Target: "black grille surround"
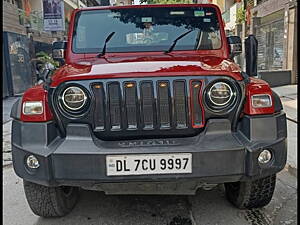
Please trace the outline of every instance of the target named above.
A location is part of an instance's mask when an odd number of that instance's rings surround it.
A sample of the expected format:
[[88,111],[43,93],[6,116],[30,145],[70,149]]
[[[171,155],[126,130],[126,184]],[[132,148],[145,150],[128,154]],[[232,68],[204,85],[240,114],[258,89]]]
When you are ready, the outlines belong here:
[[[130,139],[153,138],[180,137],[195,136],[204,130],[206,119],[218,117],[231,119],[238,118],[235,114],[240,110],[241,98],[244,94],[241,82],[237,82],[231,78],[223,76],[175,76],[171,77],[152,77],[109,79],[70,81],[63,83],[56,88],[49,89],[49,102],[55,118],[62,131],[64,137],[67,123],[85,123],[89,124],[95,137],[104,140],[119,140]],[[233,106],[225,112],[212,112],[203,104],[205,91],[208,86],[217,80],[225,80],[233,85],[237,91],[238,98]],[[82,117],[66,115],[62,113],[58,101],[60,93],[67,87],[77,85],[82,86],[89,91],[90,99],[90,106]]]

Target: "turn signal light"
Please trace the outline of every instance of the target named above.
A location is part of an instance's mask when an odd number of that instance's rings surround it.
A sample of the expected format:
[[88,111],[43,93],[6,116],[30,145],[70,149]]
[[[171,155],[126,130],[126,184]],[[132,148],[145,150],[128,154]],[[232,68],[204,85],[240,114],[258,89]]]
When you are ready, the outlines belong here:
[[272,114],[275,112],[272,95],[272,91],[268,83],[260,79],[255,78],[251,77],[249,82],[246,86],[246,101],[244,111],[245,114],[250,115],[255,115]]
[[28,115],[38,115],[43,113],[43,105],[42,101],[27,101],[23,102],[23,114]]
[[251,99],[252,107],[256,108],[260,108],[271,107],[272,105],[272,99],[270,95],[266,94],[257,94],[259,95],[255,95],[251,96]]
[[43,85],[38,85],[29,89],[23,94],[22,101],[22,108],[20,118],[21,121],[26,122],[42,122],[49,121],[53,119],[53,116],[49,107],[48,102],[48,98],[47,96],[48,94],[46,90],[44,90]]
[[134,83],[126,83],[125,86],[126,88],[130,88],[134,87]]

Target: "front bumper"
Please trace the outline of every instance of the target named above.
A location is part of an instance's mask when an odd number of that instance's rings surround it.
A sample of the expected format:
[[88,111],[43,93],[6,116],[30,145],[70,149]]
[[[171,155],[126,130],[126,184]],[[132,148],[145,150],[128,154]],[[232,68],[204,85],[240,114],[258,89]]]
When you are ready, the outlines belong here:
[[[94,137],[90,128],[87,124],[68,124],[66,138],[60,138],[54,122],[38,123],[31,123],[14,120],[12,128],[12,152],[14,169],[17,175],[26,180],[43,185],[50,186],[70,185],[88,188],[111,189],[113,184],[126,184],[127,189],[130,184],[151,183],[170,183],[175,182],[188,183],[192,181],[194,187],[201,183],[219,183],[240,181],[259,178],[276,173],[284,168],[287,156],[286,133],[286,113],[282,112],[275,115],[255,117],[244,116],[239,123],[237,132],[232,132],[230,120],[224,119],[212,119],[207,122],[205,130],[200,134],[194,137],[140,140],[126,141],[102,141]],[[145,154],[182,153],[192,153],[192,174],[187,174],[120,176],[106,177],[106,155],[139,154]],[[259,153],[264,149],[271,150],[273,157],[271,161],[265,165],[259,164],[257,160]],[[26,158],[29,154],[34,154],[40,162],[40,167],[35,170],[28,169],[25,164]]]

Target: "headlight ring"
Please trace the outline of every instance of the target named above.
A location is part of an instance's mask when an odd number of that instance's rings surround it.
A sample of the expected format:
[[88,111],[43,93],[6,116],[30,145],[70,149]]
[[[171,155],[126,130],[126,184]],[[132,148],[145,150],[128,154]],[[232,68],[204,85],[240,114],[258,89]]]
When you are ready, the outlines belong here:
[[214,111],[220,111],[226,109],[231,106],[235,102],[237,90],[236,89],[233,85],[228,82],[224,81],[218,81],[208,86],[205,96],[206,104],[208,108]]
[[77,86],[73,85],[75,86],[69,86],[61,91],[59,95],[58,96],[59,106],[63,113],[67,113],[69,115],[75,116],[82,115],[86,112],[89,105],[89,97],[87,92],[84,88]]
[[69,110],[76,111],[81,109],[85,105],[87,100],[87,96],[84,91],[80,88],[75,86],[72,86],[65,89],[62,95],[62,99],[64,106],[68,108]]

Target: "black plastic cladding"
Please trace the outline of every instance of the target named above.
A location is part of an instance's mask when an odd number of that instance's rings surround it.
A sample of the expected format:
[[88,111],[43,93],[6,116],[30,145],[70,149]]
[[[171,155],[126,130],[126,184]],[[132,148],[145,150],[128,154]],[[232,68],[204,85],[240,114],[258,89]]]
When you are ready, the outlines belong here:
[[[243,108],[242,102],[245,98],[243,81],[238,82],[231,78],[226,76],[177,76],[175,77],[151,77],[131,78],[109,79],[70,81],[61,84],[56,88],[51,88],[49,91],[49,102],[51,110],[54,112],[54,117],[61,131],[61,136],[65,136],[66,126],[69,123],[84,123],[89,124],[96,137],[105,140],[139,139],[140,138],[155,138],[178,137],[194,136],[200,133],[205,128],[193,128],[191,125],[191,113],[188,108],[190,93],[189,84],[190,80],[201,80],[202,104],[204,101],[204,94],[206,91],[208,86],[217,81],[221,81],[229,82],[237,91],[237,97],[231,108],[225,111],[217,112],[211,111],[204,103],[204,125],[209,118],[227,118],[232,121],[233,129],[235,129],[239,116]],[[139,122],[143,122],[143,115],[140,115],[142,105],[141,102],[141,92],[139,87],[136,89],[138,97],[137,101],[138,103],[139,109],[137,109],[137,125],[138,129],[122,128],[128,121],[126,116],[126,121],[122,118],[120,130],[117,126],[115,129],[107,129],[108,125],[110,122],[110,115],[107,110],[103,112],[105,115],[104,119],[105,124],[103,127],[99,126],[95,126],[95,116],[96,98],[93,91],[93,84],[104,84],[104,94],[108,94],[108,84],[112,84],[118,82],[122,85],[119,85],[120,92],[124,94],[124,84],[128,83],[132,83],[136,84],[140,87],[139,82],[152,82],[152,85],[158,82],[166,82],[169,88],[170,102],[170,121],[171,128],[157,127],[148,129],[144,129],[139,126]],[[82,116],[71,116],[65,113],[62,113],[58,103],[58,96],[66,87],[73,86],[71,85],[81,86],[87,90],[89,95],[90,105],[86,113]],[[185,90],[187,95],[186,97],[187,123],[187,127],[175,128],[174,119],[175,109],[171,109],[174,105],[174,89],[173,85],[174,81],[186,81],[186,86]],[[158,85],[154,85],[157,87],[153,89],[154,100],[153,98],[153,124],[158,124],[157,120],[161,109],[157,108],[158,104]],[[127,111],[125,109],[126,105],[125,98],[120,101],[122,113]],[[106,107],[110,104],[108,96],[105,103]],[[114,104],[119,104],[115,102]]]

